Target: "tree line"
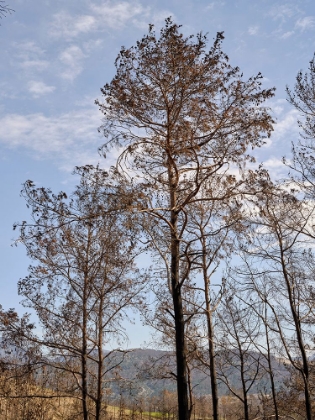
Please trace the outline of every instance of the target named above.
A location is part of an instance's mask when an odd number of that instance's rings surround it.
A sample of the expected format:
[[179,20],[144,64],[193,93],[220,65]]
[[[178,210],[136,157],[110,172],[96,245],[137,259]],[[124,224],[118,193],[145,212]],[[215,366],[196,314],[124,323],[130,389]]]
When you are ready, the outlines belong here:
[[[260,419],[298,418],[311,420],[314,416],[314,252],[314,200],[315,62],[313,58],[307,71],[298,73],[293,89],[287,88],[287,99],[299,112],[300,139],[292,148],[292,158],[285,162],[290,173],[287,179],[273,180],[262,165],[256,166],[252,150],[262,146],[271,135],[275,121],[266,102],[274,96],[275,88],[263,88],[263,77],[260,73],[245,80],[240,68],[232,66],[222,49],[223,33],[219,33],[209,49],[207,35],[183,36],[180,27],[168,18],[158,37],[151,24],[147,34],[131,48],[122,48],[115,62],[116,76],[102,88],[103,99],[96,102],[103,115],[103,124],[99,129],[106,137],[100,152],[105,156],[114,149],[119,151],[116,165],[107,171],[91,165],[75,169],[81,180],[69,198],[64,192],[55,195],[49,188],[37,188],[32,181],[25,182],[22,194],[31,212],[31,219],[15,225],[19,232],[18,242],[23,244],[32,262],[27,276],[17,284],[25,306],[36,312],[38,324],[34,324],[28,314],[20,317],[14,310],[1,312],[2,344],[4,349],[14,345],[20,353],[18,367],[15,359],[3,358],[3,378],[18,368],[20,377],[45,369],[51,375],[58,372],[58,397],[69,398],[70,394],[79,401],[78,416],[84,420],[105,418],[106,384],[119,381],[119,368],[127,353],[118,347],[124,338],[123,321],[132,309],[140,312],[144,323],[156,329],[158,341],[175,353],[175,363],[166,361],[148,369],[149,375],[174,378],[177,385],[177,415],[179,420],[190,420],[195,412],[196,398],[192,376],[197,369],[206,372],[210,379],[211,415],[214,420],[223,419],[223,413],[218,388],[223,383],[239,407],[229,418]],[[279,387],[279,365],[284,363],[287,370],[286,387]],[[57,385],[44,386],[47,398],[54,398]],[[257,391],[256,383],[264,379],[265,390]],[[113,342],[118,343],[114,351],[105,351]],[[141,261],[150,262],[149,267],[142,268]],[[3,391],[5,398],[17,397]],[[255,388],[259,398],[252,399]],[[241,385],[235,386],[235,374]],[[295,401],[290,407],[283,401]]]

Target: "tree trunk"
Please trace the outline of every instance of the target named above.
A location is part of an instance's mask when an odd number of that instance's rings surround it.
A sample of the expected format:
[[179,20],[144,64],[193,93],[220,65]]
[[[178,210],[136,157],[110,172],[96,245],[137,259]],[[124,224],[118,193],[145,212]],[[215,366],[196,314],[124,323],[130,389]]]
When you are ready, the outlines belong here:
[[102,293],[99,303],[98,327],[98,363],[97,370],[98,368],[97,377],[97,392],[95,406],[95,420],[101,420],[101,406],[103,394],[102,385],[103,363],[103,327],[102,323],[103,317],[103,295]]
[[277,401],[275,385],[274,380],[274,375],[272,367],[271,358],[270,344],[269,339],[269,335],[267,321],[267,315],[268,317],[267,310],[267,305],[265,301],[265,321],[264,323],[266,336],[268,364],[269,374],[270,379],[271,383],[272,395],[275,413],[275,420],[279,420],[278,406]]
[[204,236],[202,241],[203,251],[203,272],[205,292],[206,314],[207,321],[208,339],[209,364],[210,368],[211,389],[212,395],[213,416],[213,420],[219,420],[219,402],[218,395],[217,382],[215,360],[214,335],[211,306],[210,304],[209,281],[207,274],[206,255],[206,248]]
[[241,347],[239,347],[241,363],[241,377],[243,396],[244,414],[244,418],[245,420],[249,420],[249,414],[248,399],[247,394],[246,383],[244,375],[245,364],[243,356]]
[[211,390],[212,394],[213,416],[213,420],[219,420],[219,403],[217,383],[217,379],[215,361],[214,337],[213,325],[212,320],[212,315],[210,305],[206,304],[210,308],[206,307],[207,317],[208,338],[209,348],[209,360],[210,368]]
[[[175,323],[176,356],[177,372],[178,413],[178,420],[189,420],[190,418],[188,395],[188,386],[186,366],[187,360],[186,354],[185,331],[185,326],[182,301],[180,281],[179,280],[179,240],[177,237],[177,213],[173,210],[171,212],[171,271],[172,293],[174,311]],[[172,203],[175,200],[171,200],[171,206],[173,208]]]
[[279,235],[278,237],[281,253],[281,261],[282,269],[287,288],[290,307],[291,312],[296,332],[298,344],[300,350],[302,361],[302,367],[301,372],[303,377],[304,387],[305,402],[306,416],[307,420],[312,420],[312,408],[310,392],[309,376],[309,364],[305,348],[304,343],[301,325],[300,319],[296,309],[296,307],[289,275],[286,268],[285,255],[284,256],[283,244]]
[[87,352],[86,331],[87,327],[86,322],[86,304],[84,304],[83,309],[83,322],[82,329],[83,335],[82,346],[81,363],[82,385],[82,402],[83,416],[83,420],[88,420],[89,414],[88,416],[87,397],[88,392],[87,387]]

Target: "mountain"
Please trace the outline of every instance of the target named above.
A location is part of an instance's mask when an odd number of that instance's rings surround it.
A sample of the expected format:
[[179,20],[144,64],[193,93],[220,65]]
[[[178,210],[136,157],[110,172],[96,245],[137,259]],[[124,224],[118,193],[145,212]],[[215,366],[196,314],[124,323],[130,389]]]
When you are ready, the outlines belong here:
[[[160,394],[162,390],[172,391],[176,391],[175,373],[175,361],[174,354],[168,351],[148,349],[133,349],[124,355],[123,359],[121,354],[112,354],[110,363],[119,358],[121,362],[117,368],[112,370],[109,376],[107,385],[114,394],[133,395],[138,395],[142,394],[153,396]],[[267,372],[267,363],[266,359],[257,353],[251,352],[247,357],[244,367],[248,386],[249,386],[258,366],[258,371],[257,380],[250,389],[250,394],[256,394],[261,391],[270,393],[270,381]],[[224,382],[224,374],[228,379],[230,385],[235,390],[241,389],[241,380],[238,362],[231,350],[227,356],[226,351],[217,354],[218,366],[222,367],[218,370],[219,392],[222,395],[230,394],[228,388]],[[211,388],[209,376],[205,368],[201,369],[196,366],[191,369],[191,377],[194,394],[199,396],[203,396],[211,394]],[[276,385],[279,390],[285,378],[287,378],[289,373],[285,363],[275,357],[272,357],[272,364],[276,379]],[[115,372],[116,381],[113,381],[113,372]]]

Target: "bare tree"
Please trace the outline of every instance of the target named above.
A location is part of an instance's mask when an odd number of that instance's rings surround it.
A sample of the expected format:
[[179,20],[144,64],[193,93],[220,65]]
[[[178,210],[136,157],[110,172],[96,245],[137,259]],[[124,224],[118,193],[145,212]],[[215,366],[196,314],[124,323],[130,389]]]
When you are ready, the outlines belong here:
[[[261,354],[255,351],[255,344],[262,332],[261,329],[262,323],[250,306],[244,305],[235,295],[235,288],[229,287],[230,293],[225,296],[218,312],[218,324],[217,328],[219,337],[217,337],[219,350],[217,360],[220,381],[224,383],[232,394],[241,401],[243,408],[243,415],[245,420],[249,420],[251,412],[249,393],[253,390],[254,386],[264,373],[262,367]],[[259,407],[255,407],[257,413]]]
[[[246,305],[250,306],[254,312],[256,317],[260,318],[262,322],[262,335],[258,341],[253,342],[254,347],[261,355],[265,362],[261,366],[266,372],[270,381],[270,388],[269,386],[264,396],[261,391],[264,413],[265,416],[267,410],[270,415],[271,409],[276,420],[279,420],[279,413],[277,393],[277,386],[284,378],[281,376],[279,367],[280,365],[278,347],[276,343],[279,339],[280,332],[278,328],[280,324],[277,318],[277,314],[273,297],[276,292],[276,287],[273,281],[270,282],[268,276],[263,274],[251,266],[247,260],[245,264],[246,268],[242,267],[234,271],[238,277],[238,281],[242,280],[242,285],[238,293],[238,298]],[[269,409],[270,404],[269,401],[270,399],[273,407]],[[271,387],[271,399],[270,396],[270,389]]]
[[310,62],[308,70],[307,72],[300,71],[297,75],[295,85],[292,91],[288,86],[286,89],[289,103],[293,105],[300,114],[300,119],[298,120],[298,124],[301,130],[300,136],[300,140],[297,145],[293,145],[293,162],[291,166],[300,177],[299,185],[310,194],[314,197],[314,187],[315,173],[314,166],[315,160],[314,155],[315,143],[314,145],[315,135],[315,54]]
[[302,119],[298,121],[299,126],[302,130],[301,136],[306,140],[314,140],[315,138],[315,64],[315,54],[309,64],[308,72],[299,71],[296,78],[296,83],[292,91],[288,86],[286,89],[288,97],[288,101],[300,112]]
[[[190,217],[186,227],[190,237],[185,238],[186,245],[185,256],[189,261],[191,266],[191,276],[195,282],[190,287],[200,294],[199,301],[195,300],[195,316],[205,318],[205,328],[196,328],[196,336],[192,338],[196,345],[195,355],[199,362],[210,370],[213,416],[214,420],[219,420],[219,402],[216,367],[216,339],[215,324],[213,320],[216,311],[226,290],[225,279],[218,272],[231,256],[234,247],[235,237],[235,231],[239,233],[243,230],[241,206],[236,200],[228,198],[219,202],[211,201],[198,202],[190,206]],[[221,187],[213,179],[211,187],[212,192]],[[210,185],[208,184],[208,195],[210,190]]]
[[[115,144],[123,147],[116,168],[133,184],[135,195],[129,206],[134,212],[139,211],[160,227],[166,242],[163,251],[166,276],[173,303],[176,349],[179,420],[188,420],[190,415],[188,397],[187,357],[185,334],[185,318],[182,293],[184,283],[188,277],[187,265],[183,267],[180,256],[189,215],[187,211],[189,204],[206,199],[216,201],[240,191],[240,182],[228,172],[232,164],[241,169],[250,158],[247,152],[248,147],[262,146],[265,137],[270,135],[273,122],[267,109],[261,105],[267,99],[273,96],[273,89],[261,89],[261,74],[244,81],[238,68],[229,65],[227,56],[221,51],[223,33],[218,33],[213,46],[206,52],[207,37],[201,34],[185,38],[180,31],[180,27],[168,19],[158,39],[151,24],[149,33],[140,40],[134,48],[122,49],[116,60],[116,74],[112,81],[103,87],[104,102],[97,102],[104,115],[104,123],[102,130],[107,139],[102,151],[110,150]],[[222,186],[212,196],[207,194],[206,183],[215,176]],[[152,240],[152,247],[156,247],[157,241]]]
[[312,420],[312,409],[310,363],[308,349],[312,347],[312,335],[314,306],[313,301],[314,287],[313,283],[314,257],[310,249],[313,241],[304,233],[309,231],[308,225],[312,226],[314,214],[312,206],[308,206],[304,201],[300,201],[294,196],[277,187],[272,194],[261,196],[251,210],[251,232],[247,238],[247,244],[242,244],[247,265],[238,270],[239,274],[243,273],[251,274],[246,278],[247,287],[251,283],[255,292],[268,307],[269,316],[268,329],[273,331],[277,335],[281,345],[277,350],[279,354],[288,359],[290,364],[299,374],[304,385],[304,391],[305,414],[307,419]]
[[[109,379],[108,375],[123,361],[124,351],[104,352],[104,346],[124,335],[121,323],[127,308],[131,306],[141,287],[142,278],[134,263],[137,253],[131,240],[132,232],[123,212],[113,211],[119,199],[114,193],[115,188],[109,187],[107,174],[95,171],[93,176],[85,177],[83,170],[80,184],[69,201],[64,193],[55,195],[45,188],[36,189],[31,182],[27,182],[22,193],[31,209],[33,221],[31,223],[23,222],[20,226],[20,236],[18,240],[26,247],[28,256],[36,262],[29,267],[29,276],[19,281],[19,294],[24,297],[23,305],[35,310],[42,330],[42,335],[28,334],[26,329],[19,332],[27,339],[46,349],[45,363],[52,368],[70,372],[72,377],[71,388],[82,402],[83,418],[87,420],[92,413],[97,420],[101,418],[104,383]],[[91,400],[94,405],[93,410],[89,408]],[[14,331],[14,323],[8,326]]]

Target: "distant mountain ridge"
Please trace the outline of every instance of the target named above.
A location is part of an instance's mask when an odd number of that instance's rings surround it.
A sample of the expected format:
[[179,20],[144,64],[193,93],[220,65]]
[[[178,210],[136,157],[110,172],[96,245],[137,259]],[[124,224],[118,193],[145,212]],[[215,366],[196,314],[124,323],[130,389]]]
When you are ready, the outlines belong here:
[[[140,393],[152,396],[157,395],[164,390],[175,391],[176,389],[175,374],[175,361],[174,354],[169,351],[150,349],[132,349],[125,354],[123,362],[119,365],[119,376],[121,379],[121,383],[112,382],[108,385],[114,393],[132,393],[136,395]],[[191,372],[191,377],[195,395],[202,396],[211,394],[211,388],[210,379],[205,368],[202,370],[195,367]],[[255,394],[261,391],[268,392],[270,388],[269,378],[266,372],[267,364],[265,359],[261,365],[262,375],[252,387],[250,393]],[[288,377],[288,371],[283,362],[273,356],[272,363],[277,376],[276,387],[280,388],[285,378]],[[241,389],[241,382],[239,374],[235,367],[230,366],[229,371],[229,380],[234,389]],[[228,389],[218,375],[219,382],[218,386],[220,395],[225,395],[229,393]],[[257,358],[259,353],[252,352],[252,359]]]

